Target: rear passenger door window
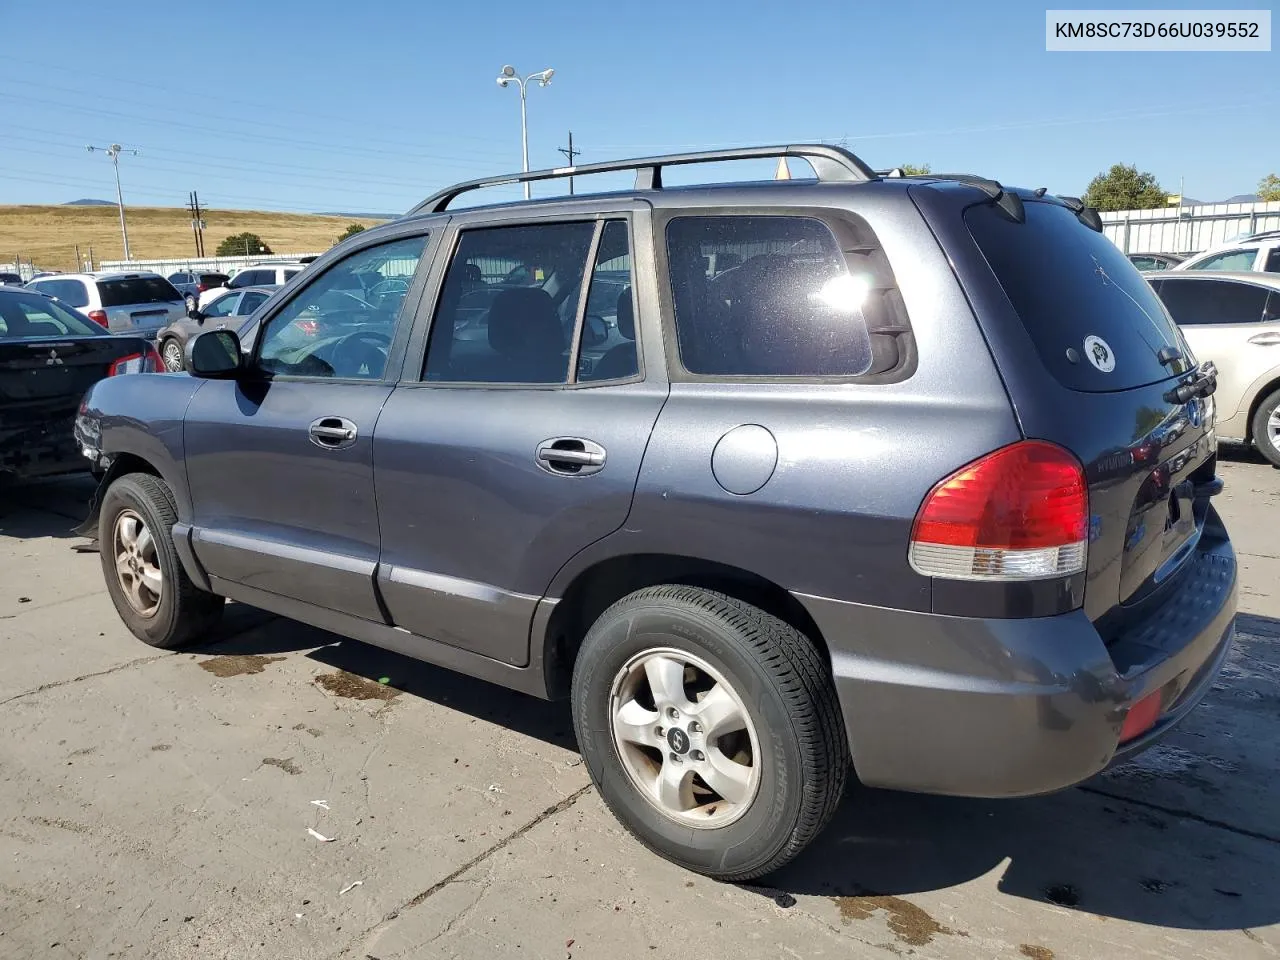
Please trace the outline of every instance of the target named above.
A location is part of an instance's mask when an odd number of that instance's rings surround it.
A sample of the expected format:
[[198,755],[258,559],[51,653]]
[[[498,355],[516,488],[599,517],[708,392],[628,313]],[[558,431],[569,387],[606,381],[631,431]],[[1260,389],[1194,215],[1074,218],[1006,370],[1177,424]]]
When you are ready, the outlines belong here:
[[853,223],[840,225],[851,234],[838,240],[828,223],[815,217],[745,215],[737,216],[677,216],[666,225],[666,247],[680,363],[692,375],[712,377],[854,377],[889,373],[901,364],[904,355],[897,338],[910,329],[888,263],[867,226]]
[[1267,289],[1249,284],[1222,280],[1181,280],[1170,277],[1163,280],[1158,293],[1175,321],[1181,326],[1252,323],[1261,321],[1268,294]]
[[88,305],[89,301],[86,286],[81,280],[51,280],[41,282],[35,286],[38,291],[56,298],[69,306],[76,307],[83,307]]
[[577,332],[582,285],[598,224],[591,221],[469,229],[462,232],[449,266],[432,323],[422,379],[440,382],[539,385],[560,385],[570,382],[570,359]]
[[268,299],[268,295],[264,293],[256,291],[251,291],[244,293],[236,312],[241,315],[248,315],[258,308],[263,303]]
[[1271,248],[1268,252],[1267,258],[1263,268],[1264,272],[1275,273],[1280,273],[1280,246]]

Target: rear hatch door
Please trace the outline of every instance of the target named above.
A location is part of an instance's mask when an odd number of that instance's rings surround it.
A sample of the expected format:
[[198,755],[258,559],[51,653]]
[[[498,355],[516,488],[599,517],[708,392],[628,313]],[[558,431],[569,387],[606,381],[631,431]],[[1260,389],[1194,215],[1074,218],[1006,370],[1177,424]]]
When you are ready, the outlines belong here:
[[1025,219],[1018,223],[988,201],[971,205],[964,211],[965,225],[990,273],[964,281],[980,287],[994,278],[1003,297],[978,296],[977,311],[1026,435],[1060,444],[1073,452],[1084,464],[1089,493],[1090,527],[1084,607],[1095,621],[1119,606],[1135,604],[1171,577],[1191,555],[1203,525],[1216,464],[1213,398],[1175,396],[1175,388],[1196,378],[1196,359],[1152,288],[1108,238],[1084,225],[1073,211],[1055,199],[1024,195]]
[[108,319],[108,329],[113,333],[152,336],[161,328],[185,315],[185,302],[181,293],[165,279],[157,276],[138,275],[96,281],[100,297]]

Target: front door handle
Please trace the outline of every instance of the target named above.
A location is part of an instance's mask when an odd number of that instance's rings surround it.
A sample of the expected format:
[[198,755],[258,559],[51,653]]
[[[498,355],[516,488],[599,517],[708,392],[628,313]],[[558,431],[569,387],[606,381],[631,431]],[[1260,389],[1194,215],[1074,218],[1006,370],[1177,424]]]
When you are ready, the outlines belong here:
[[343,449],[353,445],[358,435],[358,430],[354,421],[341,417],[331,416],[316,419],[309,426],[308,431],[311,442],[325,449]]
[[1274,331],[1267,331],[1255,335],[1249,338],[1248,342],[1252,344],[1261,345],[1280,345],[1280,332]]
[[536,460],[539,467],[555,475],[574,476],[589,475],[600,471],[605,464],[606,452],[602,446],[592,441],[580,438],[561,437],[547,440],[537,446]]

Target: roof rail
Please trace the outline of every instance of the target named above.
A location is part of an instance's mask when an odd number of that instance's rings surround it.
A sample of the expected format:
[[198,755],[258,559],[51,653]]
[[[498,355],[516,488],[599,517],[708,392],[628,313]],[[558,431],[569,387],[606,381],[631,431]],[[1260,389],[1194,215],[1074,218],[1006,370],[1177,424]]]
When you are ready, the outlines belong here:
[[541,170],[473,180],[455,184],[434,194],[411,209],[409,214],[442,212],[458,195],[481,188],[584,175],[636,170],[635,190],[658,190],[663,188],[662,171],[663,167],[737,160],[793,157],[807,159],[820,182],[863,182],[877,179],[877,175],[857,156],[844,148],[822,144],[792,145],[755,147],[665,155]]

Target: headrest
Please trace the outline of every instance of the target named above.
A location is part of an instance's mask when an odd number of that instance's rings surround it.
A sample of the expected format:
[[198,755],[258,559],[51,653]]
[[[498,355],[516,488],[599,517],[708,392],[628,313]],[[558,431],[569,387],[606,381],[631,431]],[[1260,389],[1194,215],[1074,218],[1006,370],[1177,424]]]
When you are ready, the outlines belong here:
[[621,336],[628,340],[635,340],[635,326],[632,295],[632,288],[628,285],[620,293],[617,300],[616,312],[617,328]]
[[538,354],[561,353],[564,349],[562,329],[551,296],[541,288],[507,288],[495,297],[488,316],[488,343],[495,351],[509,357],[516,357],[530,352]]

